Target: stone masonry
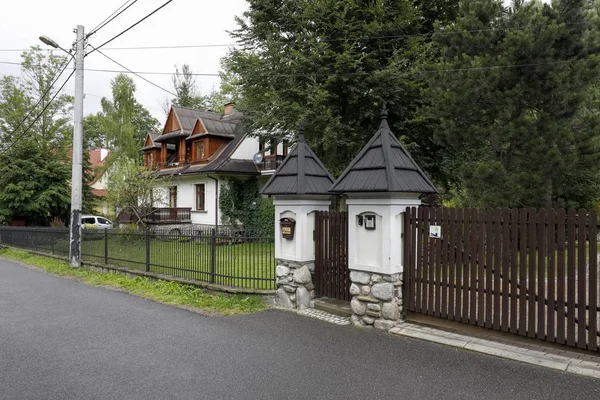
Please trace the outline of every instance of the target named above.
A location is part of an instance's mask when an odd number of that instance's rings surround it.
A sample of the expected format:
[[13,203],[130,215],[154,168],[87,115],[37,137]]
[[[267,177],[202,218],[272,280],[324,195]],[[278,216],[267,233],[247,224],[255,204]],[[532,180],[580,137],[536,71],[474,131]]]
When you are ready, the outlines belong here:
[[313,300],[315,295],[312,275],[314,272],[314,262],[307,262],[303,263],[280,259],[276,259],[277,266],[276,269],[276,278],[277,290],[275,298],[278,306],[291,309],[298,309],[302,310],[313,307]]
[[350,278],[351,282],[350,293],[352,295],[351,306],[353,314],[350,321],[355,325],[364,326],[372,326],[378,329],[387,331],[395,326],[399,323],[403,309],[402,290],[402,273],[389,275],[360,271],[350,271]]

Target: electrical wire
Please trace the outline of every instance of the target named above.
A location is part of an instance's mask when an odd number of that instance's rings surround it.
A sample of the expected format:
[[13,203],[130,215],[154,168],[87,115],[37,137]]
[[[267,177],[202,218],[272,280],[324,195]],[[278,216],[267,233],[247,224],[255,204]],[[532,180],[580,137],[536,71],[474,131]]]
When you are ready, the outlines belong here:
[[134,0],[131,4],[127,5],[132,0],[128,0],[124,3],[116,10],[105,19],[89,31],[91,32],[86,35],[86,37],[91,36],[96,33],[108,24],[137,2],[139,0]]
[[59,67],[60,71],[56,75],[52,82],[45,91],[39,98],[37,102],[29,111],[24,118],[14,130],[11,134],[11,136],[15,134],[18,130],[27,120],[36,109],[43,100],[48,94],[53,87],[60,78],[68,66],[71,60],[68,59]]
[[[498,31],[507,31],[550,26],[547,24],[525,25],[517,27],[497,28],[482,29],[461,31],[442,31],[413,34],[387,35],[383,36],[367,36],[351,37],[345,36],[341,38],[319,39],[323,42],[332,42],[358,40],[385,39],[420,37],[430,36],[435,35],[439,36],[454,35],[465,33],[478,33]],[[105,51],[112,50],[145,50],[168,49],[204,48],[215,47],[239,47],[244,45],[237,43],[205,44],[181,45],[147,46],[117,47],[108,47],[104,48]],[[0,49],[0,52],[16,52],[27,51],[30,49]],[[575,25],[587,24],[586,21],[561,24],[566,26]]]
[[[38,115],[28,127],[19,135],[14,139],[10,145],[1,152],[0,151],[0,156],[5,154],[21,139],[42,116],[47,109],[51,104],[54,99],[58,96],[69,80],[75,72],[75,70],[73,70],[66,79],[61,86],[50,100]],[[13,132],[13,135],[16,131],[16,128]],[[19,126],[23,124],[21,123]]]
[[110,39],[98,46],[93,48],[93,50],[87,53],[86,52],[86,56],[92,53],[98,49],[113,41],[139,24],[157,12],[173,1],[174,0],[169,0],[163,4],[147,15],[129,27],[119,33]]
[[94,47],[95,46],[89,45],[93,48],[92,49],[96,51],[108,59],[126,70],[130,73],[135,75],[141,79],[154,86],[174,96],[178,95],[166,89],[151,81],[137,73],[126,67],[112,58],[108,56],[101,51]]

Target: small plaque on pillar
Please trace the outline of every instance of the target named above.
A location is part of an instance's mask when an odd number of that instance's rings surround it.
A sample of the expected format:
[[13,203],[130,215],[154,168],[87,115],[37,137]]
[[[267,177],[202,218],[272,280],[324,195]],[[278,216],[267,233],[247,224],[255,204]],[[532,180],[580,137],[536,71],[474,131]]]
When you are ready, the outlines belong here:
[[280,221],[280,225],[281,229],[282,237],[288,240],[293,240],[294,236],[295,226],[296,221],[294,219],[290,218],[282,218]]
[[442,232],[441,231],[441,226],[430,226],[430,238],[440,239],[441,237]]

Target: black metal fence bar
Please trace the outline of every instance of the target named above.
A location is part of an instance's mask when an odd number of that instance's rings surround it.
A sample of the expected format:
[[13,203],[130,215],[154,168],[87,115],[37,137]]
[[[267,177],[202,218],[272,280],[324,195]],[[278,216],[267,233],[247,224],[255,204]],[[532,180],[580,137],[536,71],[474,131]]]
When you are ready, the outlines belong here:
[[[82,238],[82,255],[85,260],[188,279],[208,282],[231,287],[272,290],[276,288],[274,249],[274,237],[225,226],[189,226],[167,232],[140,231],[132,229],[84,230]],[[69,229],[0,227],[0,243],[16,247],[57,255],[69,255]]]

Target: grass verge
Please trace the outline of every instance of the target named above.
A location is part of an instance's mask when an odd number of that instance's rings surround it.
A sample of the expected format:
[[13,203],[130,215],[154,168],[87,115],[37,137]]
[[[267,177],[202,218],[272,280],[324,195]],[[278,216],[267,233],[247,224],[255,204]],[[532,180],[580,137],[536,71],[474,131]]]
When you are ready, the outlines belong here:
[[72,269],[66,261],[35,255],[22,250],[11,248],[2,248],[0,252],[0,256],[25,263],[41,269],[54,275],[74,278],[86,284],[111,287],[123,290],[129,293],[161,302],[167,304],[197,308],[212,313],[223,315],[235,315],[262,311],[267,308],[260,296],[252,295],[231,295],[220,293],[210,293],[194,286],[159,280],[154,280],[143,277],[130,278],[117,273],[107,273],[93,272],[84,268]]

